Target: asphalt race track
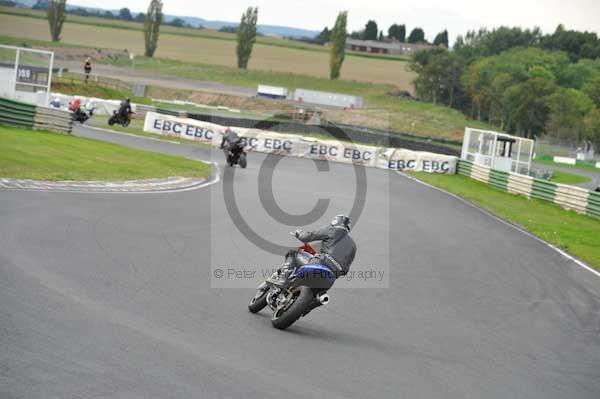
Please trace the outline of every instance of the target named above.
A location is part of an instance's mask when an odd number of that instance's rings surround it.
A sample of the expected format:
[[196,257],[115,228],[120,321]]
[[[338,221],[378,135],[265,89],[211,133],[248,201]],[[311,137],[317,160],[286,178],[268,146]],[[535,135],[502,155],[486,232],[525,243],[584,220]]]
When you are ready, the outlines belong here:
[[[331,292],[332,301],[283,332],[271,328],[268,312],[252,315],[245,308],[253,289],[211,289],[211,261],[232,265],[281,263],[281,258],[258,249],[240,234],[225,209],[221,182],[206,188],[183,193],[136,195],[0,191],[0,397],[4,399],[27,398],[158,398],[537,398],[600,399],[600,278],[571,262],[542,243],[445,194],[386,171],[367,170],[369,194],[364,212],[353,234],[360,248],[355,265],[390,261],[389,289],[345,289],[341,280]],[[329,195],[338,207],[350,208],[354,195],[354,172],[351,166],[331,164],[329,173],[319,172],[310,160],[286,159],[278,164],[274,179],[275,196],[283,209],[298,213],[309,211],[318,196]],[[250,154],[248,169],[235,173],[237,200],[249,224],[259,225],[265,236],[293,246],[288,228],[267,217],[256,200],[257,178],[263,155]],[[210,153],[201,148],[79,129],[77,134],[168,153],[208,160]]]

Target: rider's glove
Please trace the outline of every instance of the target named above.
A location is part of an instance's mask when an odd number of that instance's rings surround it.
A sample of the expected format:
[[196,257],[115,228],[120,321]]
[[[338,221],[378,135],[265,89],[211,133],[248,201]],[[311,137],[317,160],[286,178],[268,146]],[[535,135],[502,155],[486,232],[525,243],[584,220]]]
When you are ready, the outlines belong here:
[[303,230],[301,229],[297,229],[294,233],[295,237],[297,238],[301,237],[300,236],[303,232]]

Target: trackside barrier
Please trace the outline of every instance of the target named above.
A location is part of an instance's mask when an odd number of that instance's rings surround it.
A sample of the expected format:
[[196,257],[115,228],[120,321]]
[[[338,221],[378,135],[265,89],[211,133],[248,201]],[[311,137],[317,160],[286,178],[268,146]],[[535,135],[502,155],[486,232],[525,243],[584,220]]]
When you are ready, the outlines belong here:
[[490,185],[500,190],[516,194],[522,195],[528,198],[532,198],[557,204],[566,209],[575,210],[576,212],[593,216],[600,218],[600,193],[592,192],[582,188],[563,184],[559,184],[548,181],[510,172],[508,173],[495,170],[489,168],[466,160],[458,160],[457,170],[458,174],[463,175]]
[[[95,109],[94,112],[95,115],[112,115],[114,111],[118,110],[122,100],[108,100],[92,97],[80,96],[66,95],[59,93],[52,93],[51,98],[59,100],[63,109],[67,109],[70,102],[76,98],[80,100],[82,104],[89,105]],[[183,111],[164,109],[154,107],[149,105],[137,104],[132,103],[132,110],[140,117],[145,117],[147,112],[152,112],[167,115],[182,117],[187,117],[187,112]]]
[[[364,145],[338,140],[326,140],[292,134],[277,133],[269,130],[242,128],[232,128],[244,141],[247,150],[268,153],[336,162],[355,164],[384,169],[422,171],[432,173],[452,174],[456,173],[457,157],[425,152],[419,152],[402,149]],[[220,145],[225,126],[191,119],[181,118],[147,111],[144,126],[144,132],[181,138],[216,146]]]
[[11,126],[40,130],[46,130],[70,134],[72,130],[73,120],[70,112],[23,103],[3,98],[0,98],[0,124]]

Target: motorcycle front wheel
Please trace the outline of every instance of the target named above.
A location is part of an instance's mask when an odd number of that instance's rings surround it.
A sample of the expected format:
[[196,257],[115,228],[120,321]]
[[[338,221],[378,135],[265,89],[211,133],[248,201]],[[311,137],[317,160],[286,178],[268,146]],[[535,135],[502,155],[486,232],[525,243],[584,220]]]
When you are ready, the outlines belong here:
[[114,117],[110,117],[112,118],[109,118],[108,124],[111,126],[113,126],[115,123]]
[[239,164],[241,168],[246,168],[247,164],[246,154],[241,152],[239,160]]
[[289,299],[285,306],[276,309],[274,312],[271,320],[273,327],[283,330],[287,328],[300,318],[313,300],[313,293],[311,288],[306,286],[300,286],[293,289]]
[[263,282],[259,287],[255,295],[251,300],[248,306],[249,311],[252,313],[256,313],[263,309],[267,304],[267,295],[269,291],[269,288],[267,284]]
[[130,120],[126,119],[122,124],[123,127],[128,127],[130,123]]

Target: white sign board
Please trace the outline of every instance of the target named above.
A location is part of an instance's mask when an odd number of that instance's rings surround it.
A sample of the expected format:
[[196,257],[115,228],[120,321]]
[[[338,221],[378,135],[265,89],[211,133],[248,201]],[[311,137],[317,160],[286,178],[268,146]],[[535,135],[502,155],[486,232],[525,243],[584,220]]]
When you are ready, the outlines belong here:
[[576,163],[576,159],[572,158],[565,157],[561,157],[555,156],[554,158],[554,162],[557,163],[567,164],[571,165],[575,165]]

